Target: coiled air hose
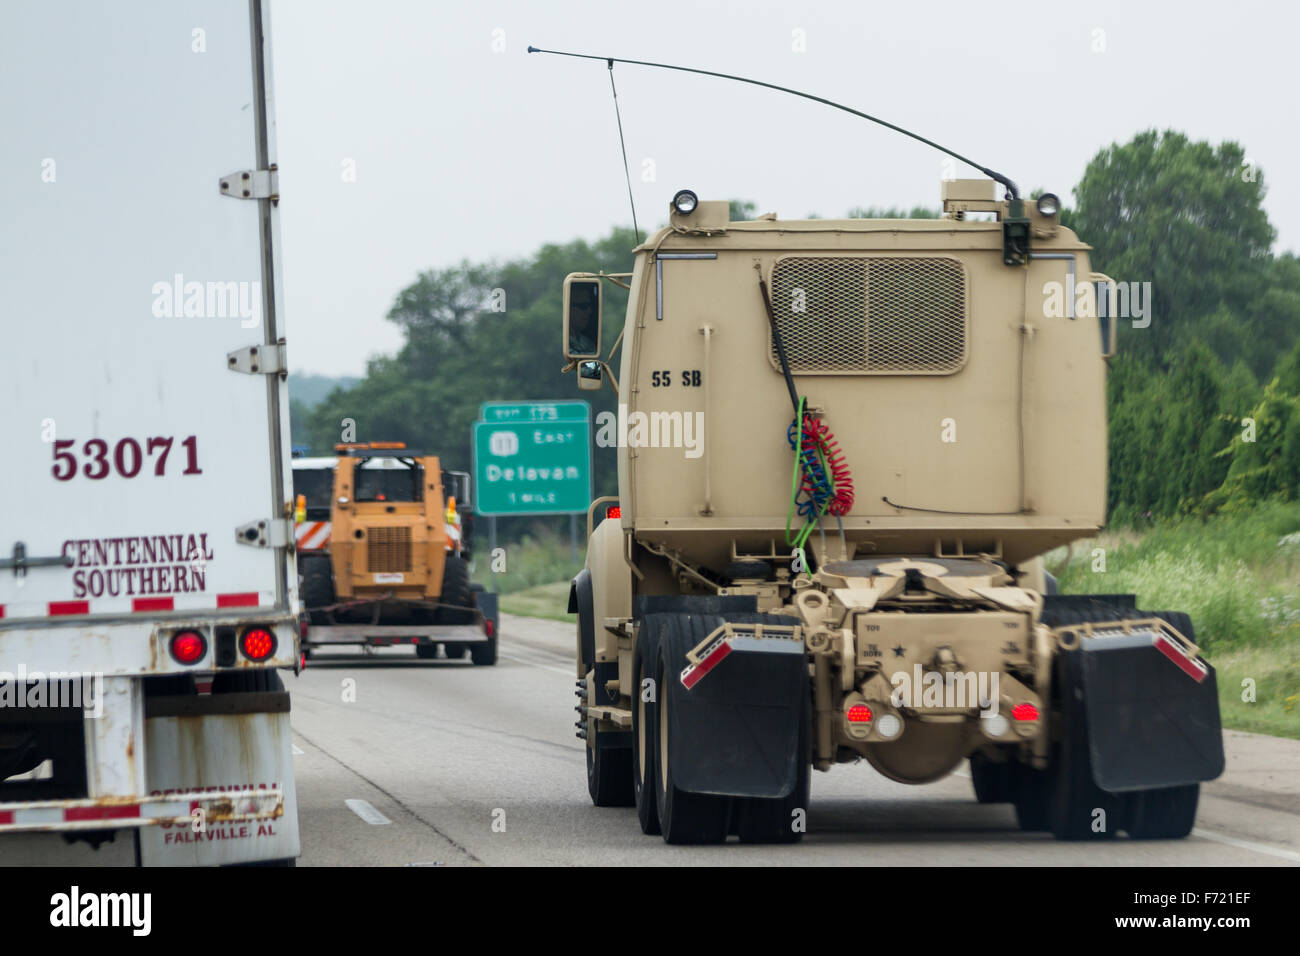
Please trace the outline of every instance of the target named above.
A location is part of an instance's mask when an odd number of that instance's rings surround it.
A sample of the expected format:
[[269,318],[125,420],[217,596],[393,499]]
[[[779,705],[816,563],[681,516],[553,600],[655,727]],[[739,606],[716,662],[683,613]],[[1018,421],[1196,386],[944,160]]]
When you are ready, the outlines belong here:
[[[787,430],[787,439],[795,452],[790,503],[787,514],[786,544],[802,550],[809,536],[826,514],[841,518],[851,510],[854,500],[854,488],[851,473],[842,450],[826,423],[805,411],[806,397],[798,395],[776,321],[767,285],[760,272],[759,283],[772,333],[774,346],[796,415]],[[793,529],[795,510],[804,520],[803,527],[796,533]]]

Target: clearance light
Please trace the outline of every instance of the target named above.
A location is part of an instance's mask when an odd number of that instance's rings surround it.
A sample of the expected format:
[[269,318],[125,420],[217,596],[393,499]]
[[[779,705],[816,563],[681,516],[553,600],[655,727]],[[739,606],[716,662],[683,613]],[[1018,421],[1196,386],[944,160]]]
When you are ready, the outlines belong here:
[[1017,721],[1036,721],[1039,717],[1039,712],[1037,707],[1030,703],[1025,702],[1016,705],[1012,710],[1012,717]]
[[617,505],[609,507],[606,513],[606,518],[621,519],[621,506]]
[[272,657],[276,647],[276,639],[272,632],[264,628],[256,627],[247,630],[242,634],[241,645],[245,657],[252,661],[260,662]]
[[871,721],[873,716],[870,708],[866,705],[858,704],[849,708],[846,712],[846,717],[850,723],[866,723]]
[[205,656],[207,648],[206,641],[201,634],[195,631],[182,631],[177,633],[171,638],[170,647],[171,654],[176,661],[182,664],[188,665],[196,663]]

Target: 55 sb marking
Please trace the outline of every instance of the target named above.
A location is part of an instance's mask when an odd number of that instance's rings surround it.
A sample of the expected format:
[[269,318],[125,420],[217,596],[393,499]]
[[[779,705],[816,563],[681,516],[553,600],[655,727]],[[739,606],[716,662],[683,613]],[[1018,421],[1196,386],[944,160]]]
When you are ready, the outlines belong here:
[[[153,474],[160,477],[164,476],[168,457],[174,441],[173,437],[147,437],[143,448],[136,439],[128,437],[115,442],[110,456],[109,442],[98,438],[87,440],[82,447],[83,462],[79,471],[89,480],[104,480],[114,469],[122,478],[133,478],[140,474],[146,463],[146,458],[155,456]],[[75,440],[56,440],[53,444],[53,459],[52,474],[58,481],[71,481],[78,473],[78,461],[72,449],[78,444]],[[186,450],[186,465],[181,475],[196,475],[202,473],[197,457],[197,437],[192,435],[182,439],[181,444]]]
[[[702,383],[701,371],[697,369],[681,370],[681,384],[687,387],[700,387]],[[668,387],[672,385],[672,373],[669,369],[652,371],[651,380],[652,387]]]

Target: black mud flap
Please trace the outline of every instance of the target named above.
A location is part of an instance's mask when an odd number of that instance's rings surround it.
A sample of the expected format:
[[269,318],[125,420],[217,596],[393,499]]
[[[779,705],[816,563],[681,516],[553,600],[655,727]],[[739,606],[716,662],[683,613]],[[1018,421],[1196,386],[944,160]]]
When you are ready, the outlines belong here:
[[[655,615],[664,625],[661,634],[667,662],[668,727],[673,778],[677,787],[686,792],[744,797],[778,798],[790,794],[797,784],[800,759],[800,719],[810,692],[804,642],[774,637],[735,636],[703,675],[694,670],[687,688],[681,678],[687,663],[685,654],[723,623],[724,617],[709,614]],[[797,624],[797,620],[764,615],[729,613],[725,619],[737,623]]]
[[485,621],[492,621],[492,637],[496,634],[499,627],[499,595],[494,592],[484,590],[474,592],[475,605]]
[[1091,767],[1096,784],[1106,791],[1117,792],[1184,785],[1215,779],[1222,774],[1225,764],[1215,670],[1202,660],[1190,661],[1173,648],[1160,649],[1159,640],[1149,630],[1120,637],[1082,638],[1079,649],[1066,654],[1072,685],[1083,689],[1090,745]]

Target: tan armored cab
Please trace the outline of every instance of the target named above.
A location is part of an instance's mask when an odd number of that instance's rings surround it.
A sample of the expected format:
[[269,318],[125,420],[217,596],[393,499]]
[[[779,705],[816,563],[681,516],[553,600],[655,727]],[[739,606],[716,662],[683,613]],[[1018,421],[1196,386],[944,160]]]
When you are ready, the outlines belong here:
[[[687,189],[673,197],[668,225],[637,247],[631,274],[571,274],[565,284],[565,352],[582,388],[616,387],[620,413],[604,437],[618,443],[619,496],[593,502],[586,568],[574,579],[569,609],[578,615],[579,734],[588,740],[588,787],[597,805],[635,803],[643,829],[673,842],[790,842],[802,836],[810,770],[862,758],[891,779],[917,784],[943,777],[968,758],[978,800],[1014,802],[1021,827],[1066,838],[1183,836],[1193,825],[1199,781],[1218,776],[1223,762],[1213,670],[1201,658],[1186,614],[1138,611],[1133,595],[1058,595],[1041,562],[1045,550],[1095,533],[1104,524],[1107,462],[1105,371],[1116,337],[1108,278],[1092,271],[1087,245],[1059,223],[1057,197],[996,199],[992,181],[945,182],[941,219],[729,222],[728,203],[701,201]],[[603,282],[630,289],[617,363],[600,353]]]

